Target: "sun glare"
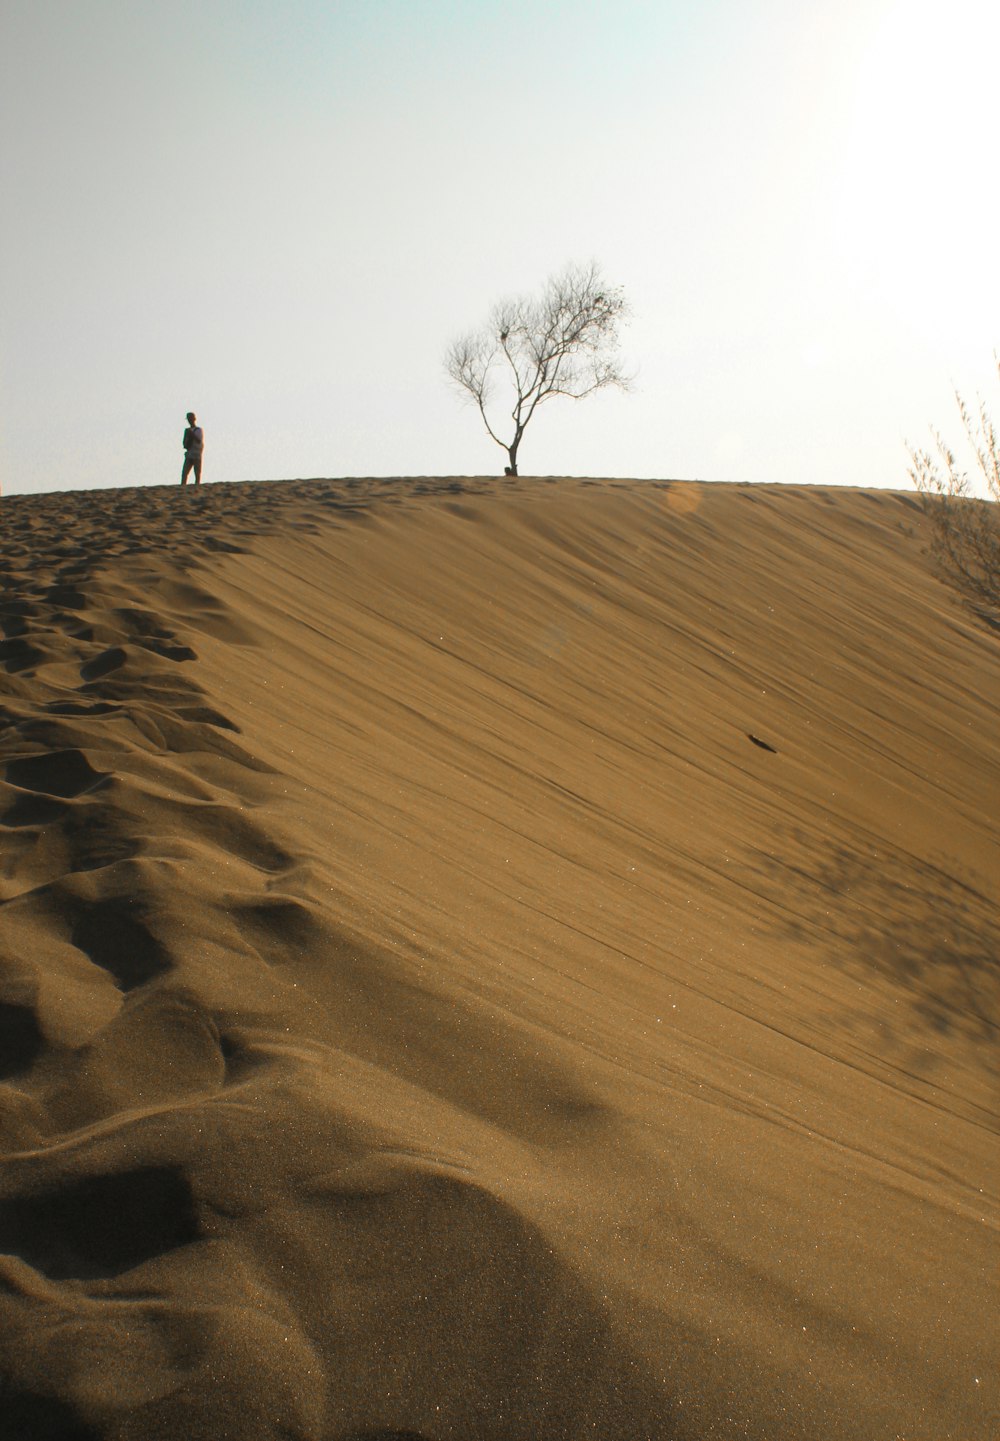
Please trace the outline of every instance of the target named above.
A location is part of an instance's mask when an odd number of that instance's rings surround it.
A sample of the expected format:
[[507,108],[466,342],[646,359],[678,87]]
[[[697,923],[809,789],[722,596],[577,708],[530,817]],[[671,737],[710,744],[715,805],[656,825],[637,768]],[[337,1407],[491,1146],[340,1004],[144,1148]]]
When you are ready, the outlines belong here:
[[919,339],[935,345],[992,347],[1000,305],[995,255],[1000,224],[992,163],[996,140],[994,65],[1000,48],[1000,6],[978,0],[956,0],[946,5],[928,0],[894,0],[875,23],[857,71],[838,197],[840,247],[851,279],[868,300],[881,304]]

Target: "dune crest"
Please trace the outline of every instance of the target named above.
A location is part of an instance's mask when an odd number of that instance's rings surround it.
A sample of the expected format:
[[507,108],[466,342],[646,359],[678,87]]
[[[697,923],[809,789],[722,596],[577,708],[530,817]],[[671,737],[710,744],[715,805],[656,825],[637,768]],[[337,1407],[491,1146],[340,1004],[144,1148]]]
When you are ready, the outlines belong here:
[[308,481],[6,498],[3,502],[0,789],[0,1437],[493,1438],[984,1438],[998,1413],[990,1276],[997,1234],[998,819],[997,638],[966,615],[926,562],[920,510],[909,497],[855,490],[527,480]]

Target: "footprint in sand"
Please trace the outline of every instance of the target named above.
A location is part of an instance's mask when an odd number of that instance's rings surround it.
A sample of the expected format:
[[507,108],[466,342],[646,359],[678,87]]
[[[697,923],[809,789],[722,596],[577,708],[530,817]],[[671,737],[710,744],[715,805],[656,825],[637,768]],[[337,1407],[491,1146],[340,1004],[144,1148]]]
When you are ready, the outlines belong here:
[[190,993],[162,988],[131,992],[120,1011],[88,1043],[66,1061],[64,1078],[46,1094],[49,1117],[60,1132],[74,1131],[134,1108],[137,1095],[145,1107],[162,1107],[217,1093],[229,1080],[226,1051],[211,1013]]
[[4,1414],[0,1426],[0,1441],[100,1441],[100,1433],[84,1423],[69,1405],[56,1398],[5,1388],[3,1395]]
[[0,641],[0,663],[9,674],[19,673],[30,669],[46,659],[45,652],[21,636]]
[[74,640],[88,642],[92,641],[94,637],[94,627],[76,615],[59,612],[50,618],[50,625],[60,630]]
[[80,748],[74,748],[14,759],[6,763],[5,776],[8,783],[23,790],[66,799],[70,799],[95,790],[110,781],[109,773],[97,771]]
[[25,602],[10,602],[0,607],[0,630],[5,638],[10,639],[21,637],[27,634],[30,629],[29,621],[36,614],[37,608]]
[[44,709],[47,714],[68,717],[91,716],[99,716],[120,710],[120,706],[110,702],[89,702],[64,701],[60,702],[51,702],[45,705]]
[[44,599],[47,603],[68,609],[81,609],[87,605],[87,598],[74,584],[56,583],[48,588],[44,595]]
[[65,817],[70,807],[63,801],[47,795],[31,794],[18,798],[0,818],[0,823],[11,829],[49,825]]
[[69,1178],[48,1189],[0,1199],[0,1250],[18,1256],[51,1280],[83,1280],[118,1276],[144,1262],[196,1241],[200,1234],[194,1196],[183,1168],[167,1165],[151,1165],[115,1173]]
[[0,1080],[9,1079],[28,1070],[43,1050],[44,1040],[34,1009],[30,1006],[14,1002],[0,1001]]
[[127,653],[122,646],[114,646],[105,650],[92,660],[84,663],[80,668],[81,678],[86,682],[94,681],[122,667],[127,662]]
[[259,951],[269,964],[286,962],[319,951],[329,945],[329,936],[308,906],[294,898],[281,897],[268,898],[232,908],[233,920],[240,934]]
[[134,858],[142,848],[140,841],[128,832],[119,809],[114,806],[105,805],[97,799],[69,806],[63,818],[63,834],[67,848],[67,872],[72,873],[100,869]]
[[155,639],[149,638],[137,641],[142,648],[169,660],[180,663],[197,659],[197,652],[189,646],[170,643]]
[[136,902],[130,897],[116,897],[94,902],[78,903],[70,937],[71,942],[96,965],[109,972],[120,989],[127,992],[152,980],[172,969],[173,962],[168,952],[147,928],[137,911]]

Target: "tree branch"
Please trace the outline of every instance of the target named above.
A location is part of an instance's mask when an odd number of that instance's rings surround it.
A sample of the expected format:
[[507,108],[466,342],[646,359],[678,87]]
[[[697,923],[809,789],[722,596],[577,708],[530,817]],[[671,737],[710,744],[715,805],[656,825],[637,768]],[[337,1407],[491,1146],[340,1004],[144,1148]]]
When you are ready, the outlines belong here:
[[[629,314],[622,292],[605,286],[595,262],[586,267],[569,267],[548,281],[539,299],[506,301],[495,305],[486,330],[451,346],[444,363],[451,378],[476,401],[486,429],[492,439],[513,455],[538,406],[555,395],[581,399],[611,385],[627,390],[630,378],[623,369],[618,355],[619,329]],[[515,431],[509,444],[501,440],[489,417],[495,366],[503,387],[511,396],[510,419]]]

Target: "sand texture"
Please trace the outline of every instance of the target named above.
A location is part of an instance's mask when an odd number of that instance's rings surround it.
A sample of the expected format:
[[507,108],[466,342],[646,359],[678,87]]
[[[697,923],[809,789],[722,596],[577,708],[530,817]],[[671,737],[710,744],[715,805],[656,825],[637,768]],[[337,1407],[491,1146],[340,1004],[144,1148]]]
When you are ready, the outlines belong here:
[[1000,638],[933,573],[917,502],[892,492],[611,481],[468,480],[289,481],[58,494],[0,500],[0,1437],[5,1441],[349,1441],[729,1441],[993,1441],[1000,1432],[997,1380]]

